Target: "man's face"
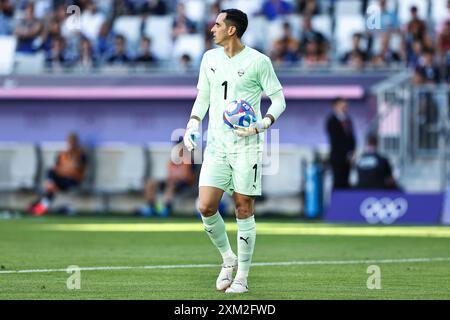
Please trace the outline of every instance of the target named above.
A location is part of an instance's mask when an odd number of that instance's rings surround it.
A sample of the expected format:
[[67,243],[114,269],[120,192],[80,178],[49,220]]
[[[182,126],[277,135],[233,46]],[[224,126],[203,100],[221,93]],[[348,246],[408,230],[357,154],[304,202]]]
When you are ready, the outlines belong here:
[[348,106],[346,101],[341,101],[337,103],[335,107],[338,112],[345,113],[348,111]]
[[220,13],[217,17],[214,25],[211,30],[214,40],[215,44],[219,45],[223,45],[229,38],[229,33],[228,35],[229,28],[225,23],[226,13]]

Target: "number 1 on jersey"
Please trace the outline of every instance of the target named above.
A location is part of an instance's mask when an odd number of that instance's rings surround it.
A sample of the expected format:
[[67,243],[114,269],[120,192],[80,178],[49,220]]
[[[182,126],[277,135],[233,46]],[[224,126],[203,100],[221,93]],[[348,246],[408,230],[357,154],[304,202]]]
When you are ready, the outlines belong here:
[[227,98],[227,86],[228,82],[226,81],[225,80],[222,84],[223,87],[224,85],[224,100],[228,99]]

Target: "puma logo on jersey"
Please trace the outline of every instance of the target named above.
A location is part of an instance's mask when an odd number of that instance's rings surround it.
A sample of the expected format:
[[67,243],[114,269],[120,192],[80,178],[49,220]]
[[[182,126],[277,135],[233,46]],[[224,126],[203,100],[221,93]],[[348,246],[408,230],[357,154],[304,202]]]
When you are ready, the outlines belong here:
[[210,68],[212,72],[213,71],[214,74],[217,69],[218,68],[216,68]]
[[248,246],[248,241],[249,237],[246,238],[240,237],[240,241],[241,240],[245,241]]
[[204,230],[207,232],[212,234],[212,229],[209,230],[205,228]]

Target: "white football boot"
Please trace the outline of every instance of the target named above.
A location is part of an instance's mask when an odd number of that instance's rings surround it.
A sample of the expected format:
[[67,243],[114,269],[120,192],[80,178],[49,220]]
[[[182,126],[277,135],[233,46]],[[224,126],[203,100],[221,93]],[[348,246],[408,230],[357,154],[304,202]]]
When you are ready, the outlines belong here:
[[216,281],[216,289],[220,291],[223,291],[228,288],[231,284],[233,280],[233,271],[237,268],[238,262],[237,256],[235,256],[233,262],[231,263],[225,263],[225,261],[222,265],[222,268]]
[[246,280],[238,279],[236,278],[228,289],[226,289],[225,293],[245,293],[249,291]]

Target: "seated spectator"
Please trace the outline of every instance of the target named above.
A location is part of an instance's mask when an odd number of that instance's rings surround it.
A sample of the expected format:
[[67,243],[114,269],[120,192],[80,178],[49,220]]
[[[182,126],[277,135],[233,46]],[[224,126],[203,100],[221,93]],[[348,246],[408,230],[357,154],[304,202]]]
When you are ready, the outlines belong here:
[[356,54],[362,57],[363,61],[365,62],[367,61],[369,56],[368,54],[368,50],[366,49],[362,49],[361,46],[361,40],[363,36],[361,33],[355,33],[354,35],[353,33],[352,44],[352,49],[344,54],[340,61],[344,64],[345,64],[349,63],[350,57],[355,55]]
[[306,48],[310,42],[316,42],[318,49],[321,53],[326,55],[328,48],[327,40],[322,33],[312,28],[312,24],[311,17],[307,16],[303,18],[303,28],[300,37],[301,52],[305,52]]
[[157,61],[157,60],[151,51],[151,39],[147,37],[143,37],[141,38],[140,47],[140,53],[136,59],[136,62],[139,64],[148,66],[155,65]]
[[303,56],[303,60],[304,66],[308,67],[312,67],[323,66],[327,65],[329,61],[327,54],[324,52],[316,41],[311,41],[307,43],[305,51]]
[[450,52],[450,21],[447,21],[447,22],[444,26],[441,33],[438,35],[437,48],[439,55],[439,59],[442,64],[445,64],[446,58],[446,57]]
[[270,21],[274,20],[281,16],[288,14],[290,14],[293,10],[293,9],[290,3],[286,1],[282,0],[266,0],[263,4],[261,9],[261,13]]
[[362,189],[399,189],[398,185],[393,176],[391,166],[388,160],[377,152],[378,140],[375,135],[368,135],[364,152],[359,159],[356,164],[358,175],[358,179],[357,188]]
[[103,57],[111,53],[114,49],[114,43],[115,37],[116,35],[112,32],[111,31],[112,26],[112,22],[113,21],[109,20],[104,22],[100,28],[98,37],[95,42],[93,42],[96,54],[100,57]]
[[[173,205],[173,201],[175,194],[188,188],[194,188],[195,181],[196,181],[195,168],[193,164],[191,164],[191,153],[185,148],[181,138],[176,144],[174,148],[179,148],[179,156],[180,164],[176,164],[170,160],[167,165],[168,173],[167,179],[165,182],[152,179],[147,180],[145,184],[145,197],[146,205],[139,209],[137,213],[142,216],[152,216],[158,214],[165,217],[172,213]],[[156,199],[156,195],[159,189],[164,190],[163,205],[161,211],[157,212]]]
[[12,35],[14,31],[13,23],[14,13],[14,8],[15,10],[14,4],[10,1],[12,0],[0,0],[0,35]]
[[284,21],[283,26],[283,34],[281,38],[277,39],[274,43],[272,47],[271,57],[273,62],[278,65],[282,65],[288,63],[295,63],[299,61],[299,41],[292,35],[290,23]]
[[30,205],[27,211],[32,214],[39,216],[44,214],[49,210],[57,192],[60,191],[67,191],[72,189],[78,187],[83,180],[87,164],[87,158],[85,153],[79,143],[78,136],[74,133],[68,134],[67,141],[68,145],[67,150],[63,151],[58,155],[56,163],[54,167],[48,171],[47,178],[44,185],[45,190],[44,195]]
[[114,39],[114,46],[112,51],[107,58],[107,62],[110,64],[114,64],[118,65],[125,64],[129,63],[131,60],[127,53],[126,54],[125,43],[125,37],[122,35],[116,35]]
[[415,39],[419,39],[423,41],[427,35],[426,25],[425,21],[421,20],[418,16],[418,10],[416,6],[412,6],[410,9],[411,16],[411,20],[407,23],[406,28],[406,32],[410,34],[412,34]]
[[194,33],[196,30],[195,23],[186,17],[185,13],[185,9],[184,4],[180,2],[177,6],[176,11],[172,26],[172,39],[174,42],[179,35]]
[[434,62],[434,52],[431,50],[425,50],[421,58],[419,66],[417,67],[420,71],[425,77],[425,82],[428,84],[438,84],[440,81],[440,72],[439,68]]
[[191,56],[189,54],[185,53],[186,54],[182,54],[179,60],[179,72],[185,73],[189,72],[193,70],[193,65]]
[[18,21],[15,31],[15,35],[17,36],[17,46],[16,51],[23,53],[33,53],[38,49],[34,43],[41,33],[43,29],[43,25],[42,21],[36,18],[34,14],[34,4],[30,2],[26,5],[24,18]]
[[350,56],[348,62],[348,66],[355,70],[360,71],[364,69],[365,65],[365,60],[363,55],[361,52],[355,51]]
[[47,68],[53,71],[63,70],[70,66],[74,62],[70,58],[66,51],[66,42],[64,38],[60,36],[56,36],[53,40],[51,44],[51,49],[47,54],[45,60],[45,64]]
[[297,0],[297,13],[298,13],[303,16],[310,16],[315,15],[320,13],[320,9],[318,4],[316,0]]
[[380,52],[375,55],[372,59],[372,62],[373,66],[378,67],[382,67],[391,66],[389,65],[400,63],[401,59],[400,54],[396,52],[390,48],[390,34],[388,33],[383,33],[381,36],[381,45]]
[[419,61],[421,56],[422,56],[423,50],[423,46],[421,41],[420,40],[416,40],[412,43],[411,50],[406,51],[406,62],[408,67],[414,69],[419,65]]
[[92,47],[92,45],[88,38],[82,36],[80,39],[80,43],[79,54],[77,63],[78,67],[79,67],[84,70],[91,70],[98,67],[99,61],[99,60]]
[[53,17],[49,19],[49,20],[45,26],[43,31],[41,35],[41,44],[40,49],[44,50],[46,54],[46,56],[49,56],[51,52],[53,43],[55,39],[61,37],[61,27],[57,19]]

